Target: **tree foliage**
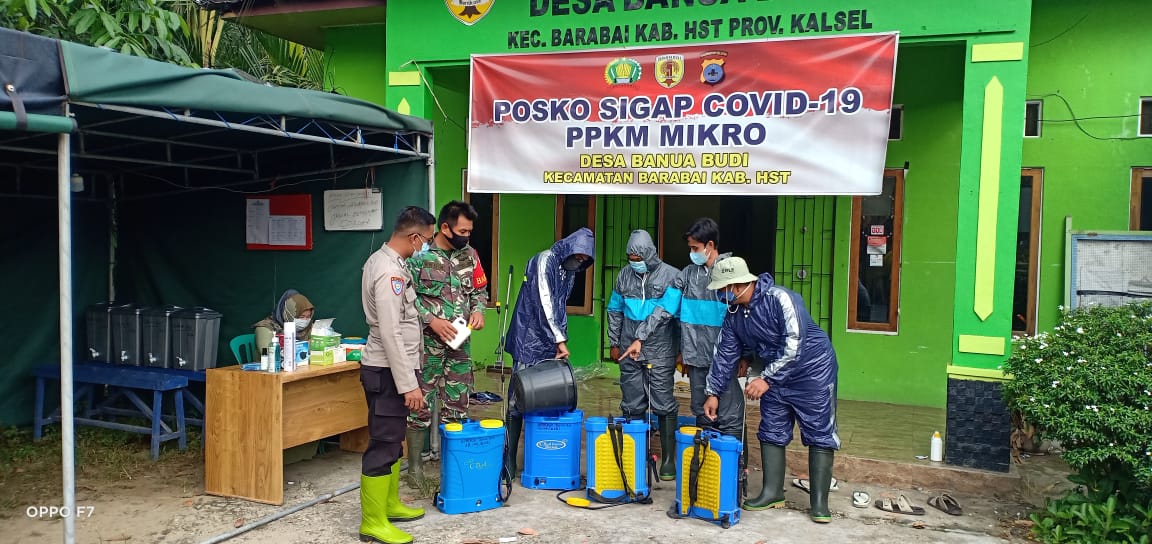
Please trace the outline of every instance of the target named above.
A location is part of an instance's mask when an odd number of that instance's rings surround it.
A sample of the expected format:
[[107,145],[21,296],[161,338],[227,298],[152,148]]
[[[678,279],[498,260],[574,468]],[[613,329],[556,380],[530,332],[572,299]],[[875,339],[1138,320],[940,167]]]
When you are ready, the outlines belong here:
[[189,0],[0,0],[0,26],[89,45],[107,47],[125,54],[151,58],[183,65],[238,70],[258,80],[280,86],[315,89],[324,88],[324,60],[322,52],[222,19],[218,13],[201,10]]
[[113,49],[125,54],[152,58],[184,65],[193,65],[188,54],[178,41],[189,33],[187,23],[174,9],[179,3],[171,0],[103,0],[98,2],[90,0],[0,0],[3,10],[0,14],[0,25],[44,36]]

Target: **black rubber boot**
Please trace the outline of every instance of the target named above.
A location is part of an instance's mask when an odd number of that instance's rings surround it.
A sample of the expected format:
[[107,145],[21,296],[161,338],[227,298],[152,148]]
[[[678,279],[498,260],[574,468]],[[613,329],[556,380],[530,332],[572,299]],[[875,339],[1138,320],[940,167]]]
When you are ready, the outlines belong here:
[[409,474],[419,479],[424,479],[423,460],[422,454],[425,444],[425,439],[426,435],[425,430],[420,430],[408,429],[406,435],[407,447],[408,469]]
[[661,459],[658,471],[658,476],[661,481],[672,481],[676,479],[677,468],[676,463],[676,449],[675,434],[677,430],[677,415],[666,415],[659,417],[659,430],[661,446]]
[[830,523],[832,518],[828,505],[828,496],[832,478],[832,471],[835,451],[830,449],[809,447],[809,481],[811,508],[810,516],[813,521],[819,523]]
[[786,455],[785,448],[767,443],[760,442],[761,449],[763,480],[763,486],[759,496],[744,502],[743,509],[753,511],[785,507],[785,501],[783,487],[786,468]]
[[506,423],[507,435],[507,441],[504,461],[506,469],[511,478],[515,479],[518,473],[517,462],[518,448],[523,426],[523,417],[510,414],[508,414]]

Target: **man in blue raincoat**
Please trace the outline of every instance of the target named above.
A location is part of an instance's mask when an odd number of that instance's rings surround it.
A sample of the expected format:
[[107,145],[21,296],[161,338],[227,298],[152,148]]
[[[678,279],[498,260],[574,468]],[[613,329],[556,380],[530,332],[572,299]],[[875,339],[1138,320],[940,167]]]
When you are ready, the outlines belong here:
[[[505,342],[505,351],[512,356],[515,370],[526,368],[540,361],[568,357],[566,305],[577,275],[592,265],[595,248],[594,235],[589,228],[581,228],[530,259],[527,265]],[[518,445],[524,418],[509,404],[507,420],[508,444],[506,462],[511,474],[515,477]]]
[[760,495],[743,503],[744,510],[755,510],[782,507],[784,503],[785,448],[792,438],[794,422],[798,422],[803,444],[809,448],[809,486],[812,520],[820,524],[832,521],[826,498],[831,484],[834,453],[840,446],[835,416],[838,363],[829,337],[810,316],[800,295],[775,284],[771,274],[751,275],[743,258],[734,257],[718,262],[712,271],[710,289],[717,290],[720,300],[729,304],[729,313],[725,316],[708,380],[704,410],[707,417],[716,418],[719,399],[731,385],[731,378],[745,349],[750,349],[766,364],[760,375],[750,379],[744,391],[747,397],[760,400],[761,422],[758,431],[762,454],[763,488]]
[[674,480],[676,476],[675,439],[678,404],[673,395],[676,356],[679,351],[678,332],[675,317],[679,310],[681,294],[673,285],[680,271],[658,258],[656,247],[648,231],[634,230],[626,246],[629,266],[619,273],[607,307],[608,329],[612,358],[620,362],[621,410],[624,416],[633,419],[644,419],[648,406],[659,418],[659,431],[661,443],[661,460],[657,474],[661,480]]

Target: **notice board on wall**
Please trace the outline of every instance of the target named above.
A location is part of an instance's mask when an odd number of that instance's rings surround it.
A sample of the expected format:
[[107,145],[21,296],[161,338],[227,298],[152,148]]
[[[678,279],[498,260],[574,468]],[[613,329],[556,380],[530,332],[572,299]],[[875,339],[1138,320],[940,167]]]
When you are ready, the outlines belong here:
[[312,212],[311,195],[301,195],[273,195],[246,198],[246,247],[250,250],[312,250]]
[[365,231],[380,230],[382,226],[383,208],[381,191],[377,188],[365,189],[330,190],[324,191],[324,229],[330,231]]

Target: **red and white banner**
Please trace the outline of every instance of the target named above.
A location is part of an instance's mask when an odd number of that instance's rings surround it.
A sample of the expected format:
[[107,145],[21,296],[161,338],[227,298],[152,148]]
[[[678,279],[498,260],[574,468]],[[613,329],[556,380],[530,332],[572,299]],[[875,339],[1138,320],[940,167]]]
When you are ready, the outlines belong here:
[[764,41],[519,55],[477,55],[472,57],[468,172],[470,192],[528,193],[729,195],[734,194],[877,194],[881,193],[898,37],[893,33]]

